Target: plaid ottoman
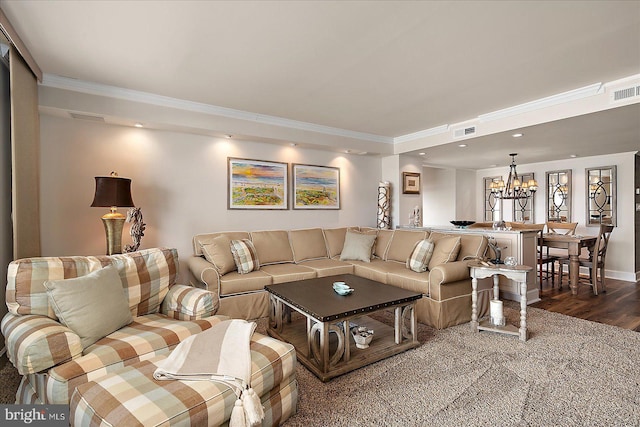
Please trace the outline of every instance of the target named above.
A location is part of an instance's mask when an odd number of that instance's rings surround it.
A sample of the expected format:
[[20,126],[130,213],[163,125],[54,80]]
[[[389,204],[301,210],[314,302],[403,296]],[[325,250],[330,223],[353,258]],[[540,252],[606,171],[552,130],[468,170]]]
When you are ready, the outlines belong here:
[[[81,426],[146,426],[153,425],[216,426],[228,423],[236,398],[232,389],[222,383],[206,381],[157,381],[152,376],[158,364],[169,356],[165,354],[135,364],[77,387],[72,396],[70,404],[70,425]],[[295,372],[296,359],[294,346],[254,332],[250,345],[252,362],[251,385],[261,399],[266,414],[262,426],[277,426],[296,413],[297,397],[298,393]]]

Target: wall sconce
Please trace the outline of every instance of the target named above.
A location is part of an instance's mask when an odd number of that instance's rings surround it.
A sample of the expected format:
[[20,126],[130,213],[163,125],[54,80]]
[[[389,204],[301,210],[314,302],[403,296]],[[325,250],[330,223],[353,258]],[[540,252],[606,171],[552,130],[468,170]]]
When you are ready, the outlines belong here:
[[117,172],[111,172],[110,177],[95,177],[95,194],[91,207],[110,207],[110,212],[101,217],[105,229],[107,248],[107,255],[117,254],[122,253],[122,233],[123,227],[126,217],[117,211],[118,207],[135,207],[131,195],[131,179],[118,177]]

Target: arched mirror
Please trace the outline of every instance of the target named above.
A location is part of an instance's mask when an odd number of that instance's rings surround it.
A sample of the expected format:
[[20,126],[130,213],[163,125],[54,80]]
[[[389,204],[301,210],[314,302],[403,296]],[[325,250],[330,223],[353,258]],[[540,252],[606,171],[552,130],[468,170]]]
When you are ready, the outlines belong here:
[[500,201],[492,190],[492,183],[496,184],[503,178],[499,176],[494,177],[484,177],[484,216],[483,220],[487,222],[492,222],[499,221],[501,217],[500,212],[501,206]]
[[555,171],[546,172],[547,201],[546,206],[547,218],[547,222],[571,222],[571,199],[572,195],[571,188],[572,179],[571,174],[571,170],[559,170]]
[[[513,221],[517,222],[530,223],[534,223],[534,206],[535,192],[530,197],[526,197],[514,199],[513,208]],[[523,173],[518,177],[523,184],[535,179],[534,173]]]
[[589,168],[585,169],[586,181],[587,205],[586,208],[587,216],[586,221],[587,225],[598,226],[601,224],[607,224],[616,225],[616,166],[606,166],[608,167]]

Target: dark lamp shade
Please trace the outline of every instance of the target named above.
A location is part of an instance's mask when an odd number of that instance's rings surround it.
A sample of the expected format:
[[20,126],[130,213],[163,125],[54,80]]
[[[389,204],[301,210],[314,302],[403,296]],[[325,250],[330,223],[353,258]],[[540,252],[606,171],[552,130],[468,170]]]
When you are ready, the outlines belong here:
[[116,177],[95,177],[96,184],[95,195],[91,207],[134,207],[134,205],[131,194],[131,179]]

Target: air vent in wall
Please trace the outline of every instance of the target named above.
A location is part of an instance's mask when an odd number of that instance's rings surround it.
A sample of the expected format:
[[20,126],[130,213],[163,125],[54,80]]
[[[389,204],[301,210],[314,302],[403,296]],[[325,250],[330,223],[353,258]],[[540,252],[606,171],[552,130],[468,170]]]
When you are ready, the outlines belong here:
[[612,98],[612,102],[620,101],[634,97],[640,96],[640,85],[634,86],[613,91]]
[[104,117],[99,116],[87,115],[88,114],[75,113],[69,112],[70,116],[75,119],[86,120],[92,121],[105,122]]
[[453,137],[455,138],[459,138],[463,137],[470,136],[476,133],[476,127],[474,126],[464,128],[456,129],[454,131]]

